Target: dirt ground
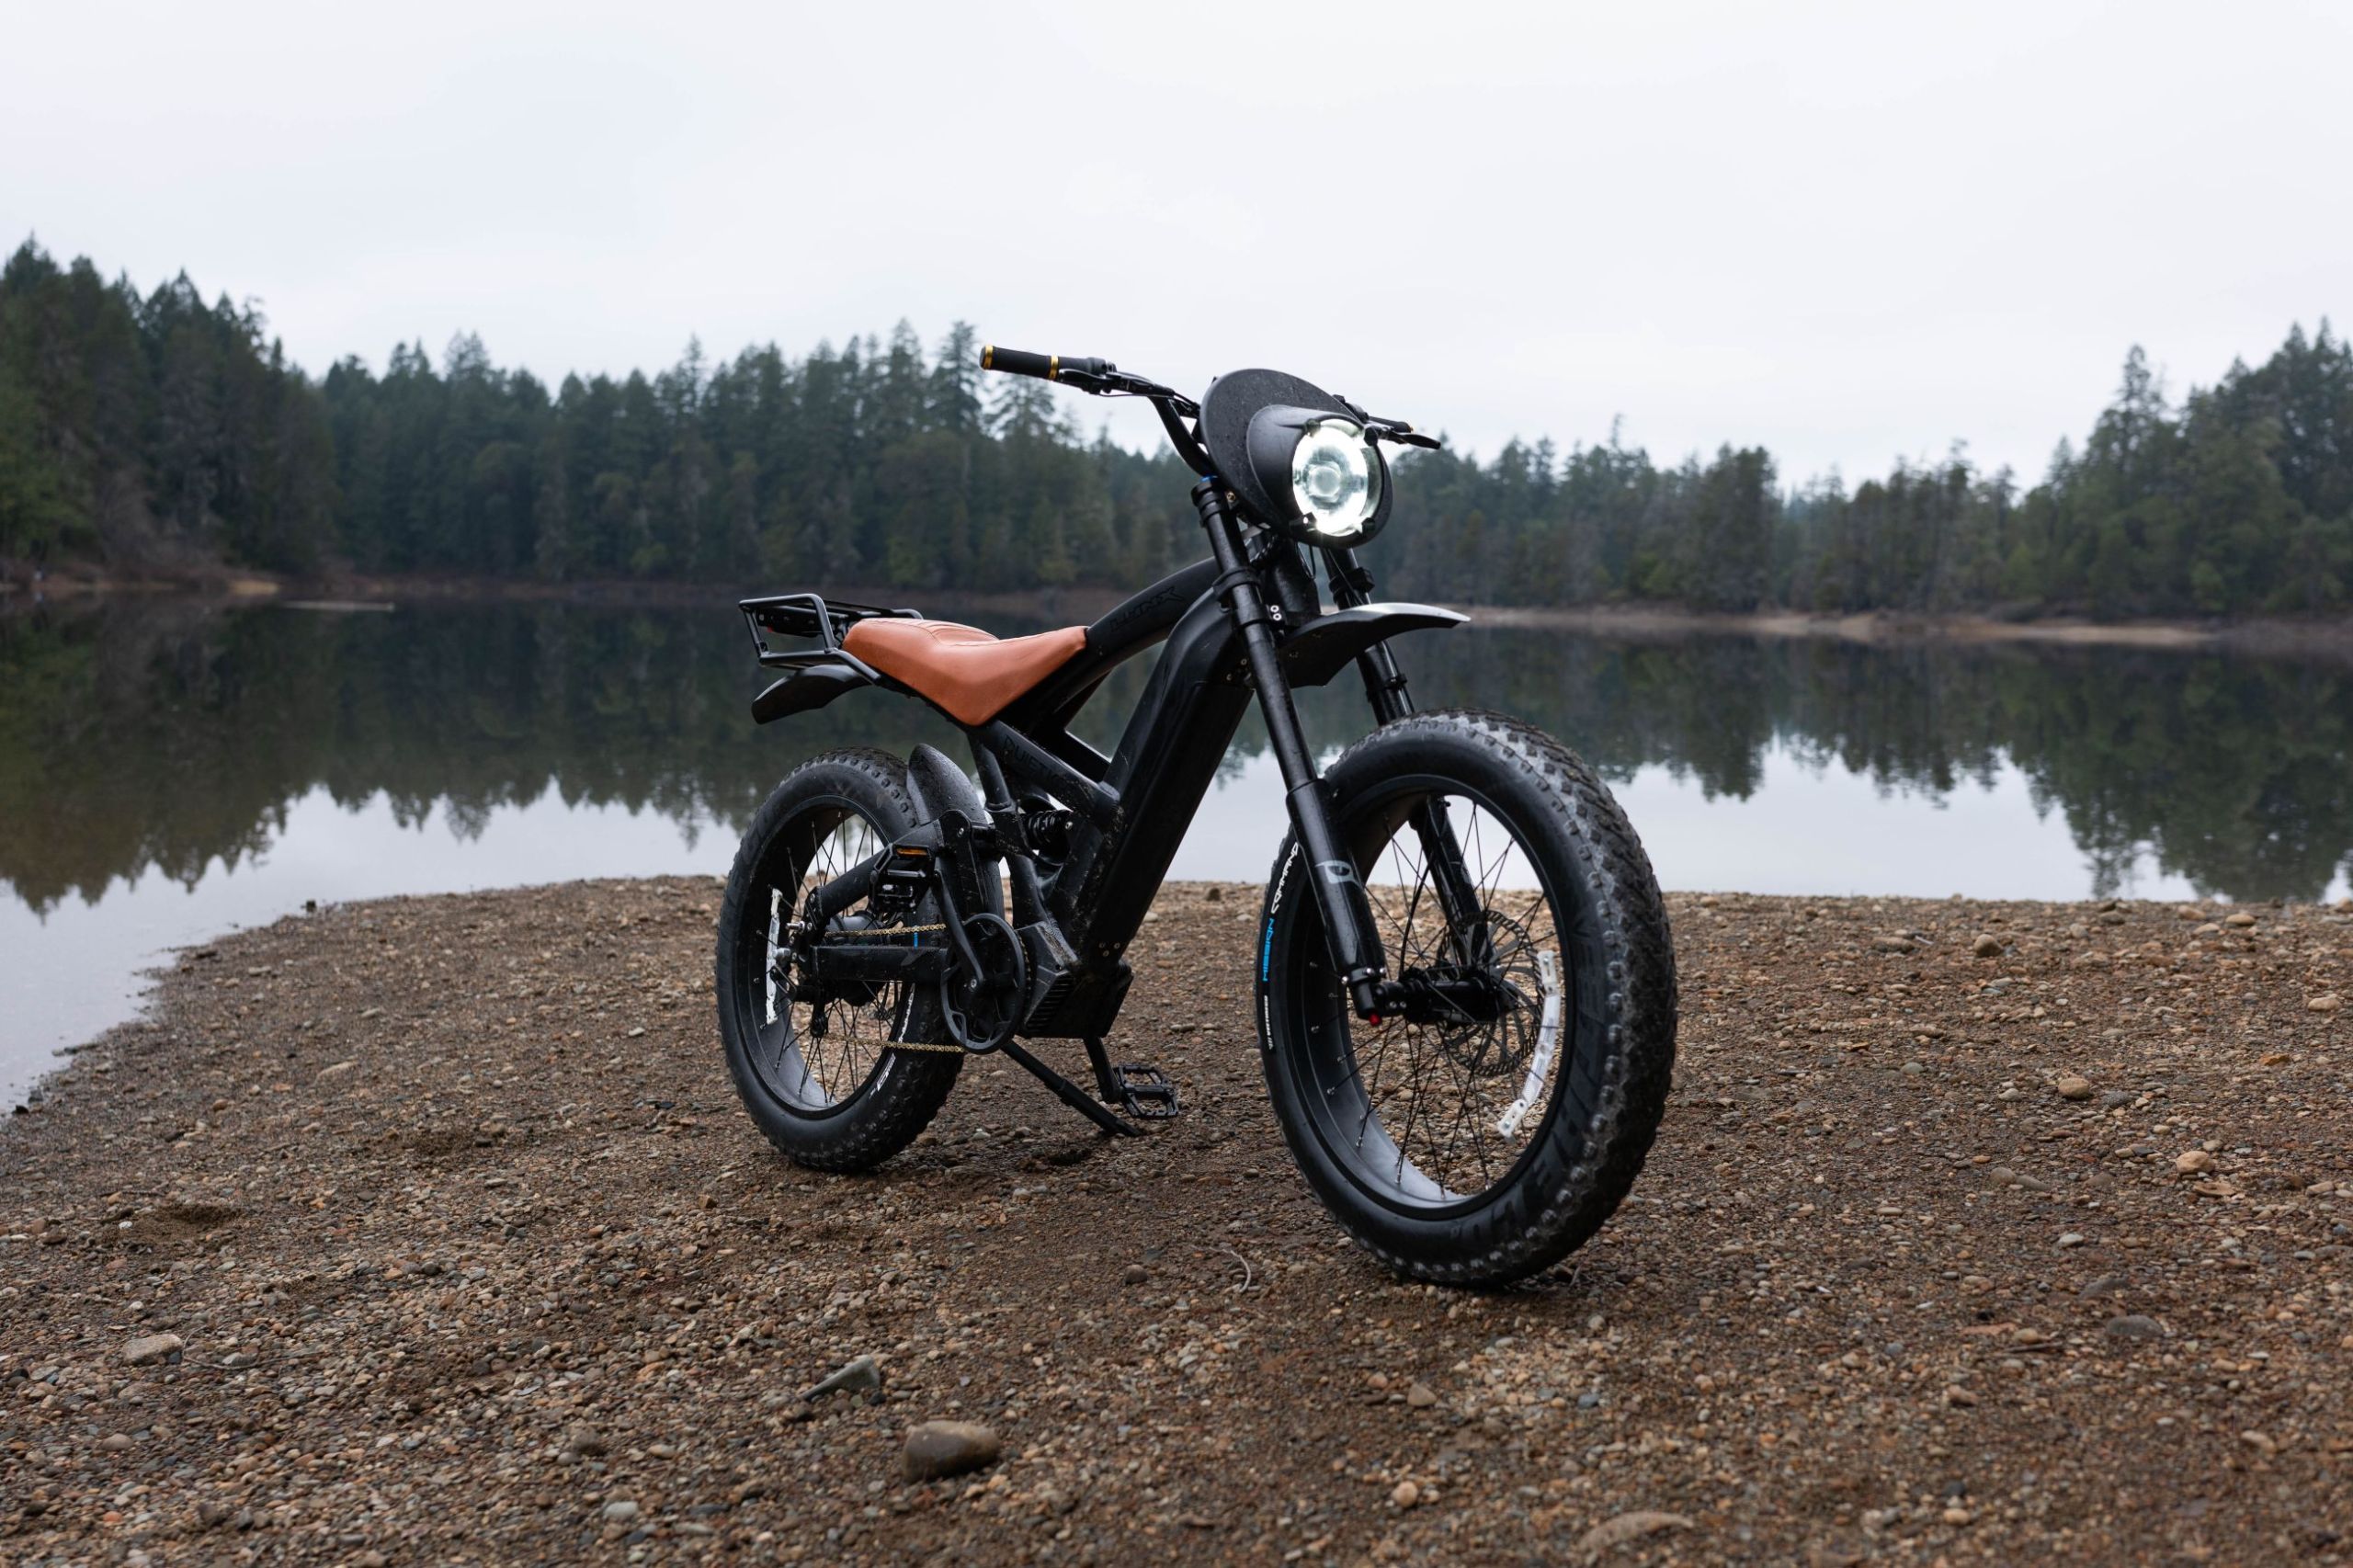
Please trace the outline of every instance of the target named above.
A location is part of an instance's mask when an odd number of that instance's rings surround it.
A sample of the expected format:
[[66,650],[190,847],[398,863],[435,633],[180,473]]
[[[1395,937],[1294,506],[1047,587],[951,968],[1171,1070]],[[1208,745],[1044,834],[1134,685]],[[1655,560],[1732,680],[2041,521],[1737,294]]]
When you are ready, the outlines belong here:
[[[708,996],[714,883],[663,880],[332,907],[190,953],[164,981],[155,1015],[88,1049],[0,1134],[0,1559],[14,1562],[2331,1562],[2353,1555],[2348,1029],[2353,912],[2202,908],[1678,897],[1671,901],[1684,986],[1683,1049],[1665,1130],[1631,1201],[1571,1267],[1527,1289],[1481,1297],[1398,1285],[1342,1240],[1294,1174],[1264,1098],[1246,999],[1256,890],[1172,886],[1133,951],[1140,977],[1115,1051],[1165,1064],[1185,1083],[1187,1115],[1145,1141],[1105,1142],[1012,1066],[974,1061],[932,1132],[871,1178],[826,1177],[783,1165],[739,1112],[721,1064]],[[1004,1457],[952,1481],[902,1482],[906,1429],[934,1417],[988,1423]],[[881,1397],[801,1392],[858,1355],[878,1358]]]

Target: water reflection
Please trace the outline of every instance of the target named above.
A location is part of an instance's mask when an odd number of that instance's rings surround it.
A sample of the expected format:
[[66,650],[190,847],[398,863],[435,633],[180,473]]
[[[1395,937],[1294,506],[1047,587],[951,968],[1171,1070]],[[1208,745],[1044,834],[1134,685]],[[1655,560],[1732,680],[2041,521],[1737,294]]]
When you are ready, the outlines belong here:
[[[234,610],[156,600],[0,621],[0,936],[1,1081],[22,1081],[7,1056],[87,1021],[58,1012],[84,968],[118,990],[157,949],[319,898],[674,869],[723,869],[735,831],[777,776],[804,754],[842,744],[954,746],[954,736],[910,701],[857,698],[767,732],[749,724],[745,703],[761,680],[728,608],[636,610],[573,606],[423,607],[383,615]],[[1422,704],[1482,706],[1520,715],[1566,738],[1621,787],[1669,885],[1788,891],[2057,895],[2128,892],[2312,899],[2332,892],[2353,849],[2353,689],[2342,666],[2152,650],[1854,644],[1718,637],[1638,640],[1472,628],[1404,644]],[[1256,729],[1245,730],[1178,872],[1261,879],[1279,828],[1279,793]],[[1316,743],[1335,748],[1362,731],[1360,698],[1347,683],[1303,704]],[[1089,711],[1090,738],[1106,746],[1142,678],[1134,669]]]

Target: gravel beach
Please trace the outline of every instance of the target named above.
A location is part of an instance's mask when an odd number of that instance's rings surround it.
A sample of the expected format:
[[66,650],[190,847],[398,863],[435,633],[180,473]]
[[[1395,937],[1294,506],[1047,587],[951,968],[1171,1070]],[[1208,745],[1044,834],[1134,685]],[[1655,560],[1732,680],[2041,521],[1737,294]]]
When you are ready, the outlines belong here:
[[784,1165],[738,1110],[720,1060],[708,989],[716,883],[671,879],[330,907],[182,956],[147,1018],[86,1048],[0,1131],[0,1559],[11,1562],[2332,1562],[2353,1556],[2352,1239],[2353,911],[1674,896],[1686,1022],[1666,1125],[1631,1201],[1566,1268],[1521,1290],[1475,1296],[1395,1284],[1340,1237],[1297,1176],[1267,1107],[1247,1000],[1257,889],[1172,885],[1131,951],[1139,977],[1113,1053],[1164,1064],[1185,1086],[1187,1114],[1144,1140],[1106,1142],[1011,1065],[972,1061],[934,1130],[873,1177],[828,1177]]

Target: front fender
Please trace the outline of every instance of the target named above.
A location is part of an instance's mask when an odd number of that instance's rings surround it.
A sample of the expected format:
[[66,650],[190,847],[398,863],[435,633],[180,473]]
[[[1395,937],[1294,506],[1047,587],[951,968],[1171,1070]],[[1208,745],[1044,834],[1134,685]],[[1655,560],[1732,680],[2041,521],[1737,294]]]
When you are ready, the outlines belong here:
[[1279,653],[1289,678],[1293,686],[1318,686],[1328,682],[1362,653],[1394,635],[1416,630],[1450,628],[1467,621],[1468,616],[1438,607],[1412,603],[1376,603],[1334,611],[1304,623],[1284,639]]
[[766,688],[752,702],[752,716],[761,725],[790,715],[822,708],[847,690],[872,684],[866,676],[846,662],[827,658],[792,670]]

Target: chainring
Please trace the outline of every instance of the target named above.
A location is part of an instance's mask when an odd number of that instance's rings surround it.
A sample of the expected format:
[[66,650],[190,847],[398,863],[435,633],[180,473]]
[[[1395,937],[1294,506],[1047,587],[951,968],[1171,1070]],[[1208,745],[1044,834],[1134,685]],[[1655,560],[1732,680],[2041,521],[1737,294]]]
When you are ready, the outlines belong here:
[[980,913],[964,917],[962,931],[979,962],[977,973],[958,963],[938,982],[942,1017],[951,1040],[969,1051],[986,1054],[1007,1042],[1021,1021],[1029,986],[1029,964],[1018,936],[1006,920],[995,914]]

